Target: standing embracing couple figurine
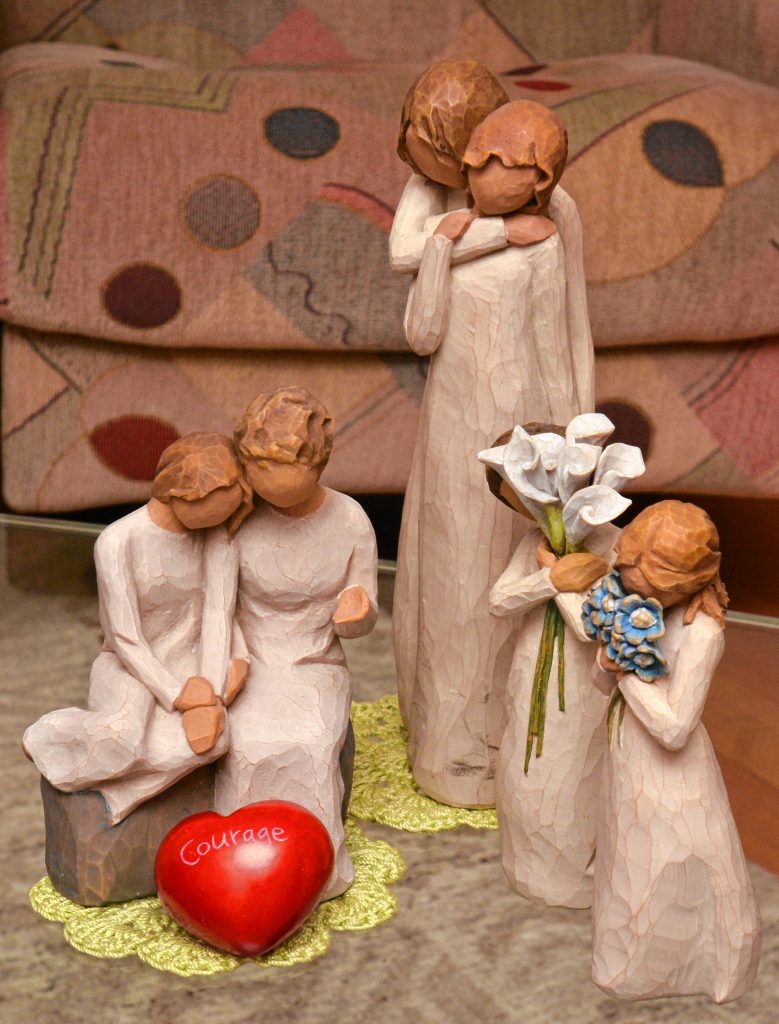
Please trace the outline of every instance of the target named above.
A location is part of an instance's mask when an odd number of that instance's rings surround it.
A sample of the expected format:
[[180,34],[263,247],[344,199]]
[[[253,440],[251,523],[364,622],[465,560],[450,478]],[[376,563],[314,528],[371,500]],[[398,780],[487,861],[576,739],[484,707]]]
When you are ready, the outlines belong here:
[[95,550],[104,645],[91,670],[88,709],[71,708],[46,714],[25,732],[24,748],[49,784],[69,794],[94,789],[104,797],[110,826],[123,821],[138,807],[198,768],[217,761],[213,808],[224,815],[257,800],[287,799],[316,814],[327,828],[335,850],[335,865],[323,899],[342,893],[354,879],[343,828],[345,787],[340,760],[348,740],[351,684],[339,638],[368,633],[376,621],[377,553],[371,524],[357,502],[318,483],[332,449],[333,421],[321,404],[303,388],[285,387],[258,395],[240,419],[232,439],[213,433],[191,434],[173,443],[161,456],[148,504],[102,531]]
[[412,169],[390,236],[391,265],[413,276],[404,323],[410,346],[431,361],[403,515],[394,614],[399,696],[415,783],[431,797],[458,806],[497,805],[504,868],[511,885],[526,898],[570,908],[593,908],[593,979],[610,994],[629,999],[704,992],[719,1003],[739,997],[753,981],[760,955],[760,918],[719,769],[700,716],[723,643],[725,592],[719,580],[718,537],[708,515],[694,506],[670,500],[650,507],[621,532],[612,522],[631,505],[620,490],[645,471],[640,451],[626,444],[604,444],[614,428],[605,416],[594,413],[593,350],[587,313],[581,228],[574,202],[558,185],[568,153],[565,127],[555,112],[528,100],[512,102],[490,71],[473,61],[449,60],[432,65],[411,87],[403,107],[397,153]]

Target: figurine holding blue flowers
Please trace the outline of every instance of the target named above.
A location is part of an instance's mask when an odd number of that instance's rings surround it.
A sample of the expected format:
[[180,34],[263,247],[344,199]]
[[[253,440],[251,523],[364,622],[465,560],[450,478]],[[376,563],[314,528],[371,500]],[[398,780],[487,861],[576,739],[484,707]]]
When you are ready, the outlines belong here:
[[717,1002],[728,1002],[745,992],[755,977],[761,949],[760,915],[716,757],[701,718],[712,677],[724,649],[726,593],[719,576],[721,556],[716,528],[706,512],[694,505],[668,499],[645,509],[623,530],[616,545],[615,572],[597,585],[582,607],[586,632],[601,644],[592,681],[620,710],[616,736],[613,729],[603,767],[597,826],[593,908],[593,981],[610,994],[627,1000],[704,993]]

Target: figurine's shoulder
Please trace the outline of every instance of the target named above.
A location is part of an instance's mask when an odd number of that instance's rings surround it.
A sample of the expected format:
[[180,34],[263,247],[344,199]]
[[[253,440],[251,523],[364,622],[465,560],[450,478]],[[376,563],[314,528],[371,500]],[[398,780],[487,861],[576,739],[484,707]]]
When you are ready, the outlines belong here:
[[325,487],[327,494],[327,505],[329,514],[343,520],[355,523],[370,525],[370,521],[366,513],[358,501],[346,494]]
[[117,552],[126,547],[132,539],[141,534],[159,529],[155,527],[149,516],[145,505],[107,526],[100,534],[95,545],[95,555],[105,556],[113,552]]

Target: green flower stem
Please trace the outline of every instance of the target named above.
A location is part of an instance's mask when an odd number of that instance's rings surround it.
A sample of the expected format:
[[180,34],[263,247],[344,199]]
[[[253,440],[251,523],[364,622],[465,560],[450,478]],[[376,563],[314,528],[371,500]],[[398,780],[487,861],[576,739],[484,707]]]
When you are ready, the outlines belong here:
[[564,648],[565,628],[565,621],[558,609],[558,614],[556,624],[556,633],[558,664],[558,701],[559,711],[565,712],[565,697],[564,688],[565,666]]
[[536,758],[542,755],[546,713],[546,701],[555,648],[557,645],[558,653],[558,701],[562,711],[564,707],[562,644],[564,639],[564,622],[554,600],[550,599],[547,603],[531,693],[524,771],[527,775],[534,745]]
[[547,522],[545,532],[554,553],[561,557],[566,551],[568,542],[566,537],[562,515],[562,509],[558,506],[546,506],[544,510]]
[[621,742],[621,729],[626,707],[626,700],[618,686],[612,696],[609,705],[607,715],[607,739],[609,747],[611,746],[614,726],[614,719],[618,716],[618,742]]

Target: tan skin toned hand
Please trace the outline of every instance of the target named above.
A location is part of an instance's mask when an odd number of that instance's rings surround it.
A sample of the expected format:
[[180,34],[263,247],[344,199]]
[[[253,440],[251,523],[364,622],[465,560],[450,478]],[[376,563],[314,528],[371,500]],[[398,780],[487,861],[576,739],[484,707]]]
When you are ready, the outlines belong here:
[[193,708],[182,713],[182,723],[187,740],[194,753],[202,754],[211,750],[222,733],[224,728],[225,718],[225,709],[220,701],[211,706]]
[[229,668],[225,693],[223,701],[225,706],[230,706],[235,699],[242,691],[246,683],[248,675],[249,665],[248,661],[242,658],[236,658],[231,660]]
[[371,613],[371,605],[367,592],[360,586],[354,586],[345,590],[340,597],[332,617],[332,622],[337,625],[361,622],[368,618]]

